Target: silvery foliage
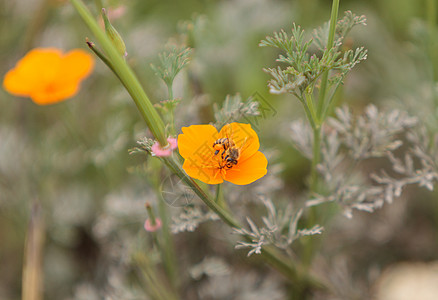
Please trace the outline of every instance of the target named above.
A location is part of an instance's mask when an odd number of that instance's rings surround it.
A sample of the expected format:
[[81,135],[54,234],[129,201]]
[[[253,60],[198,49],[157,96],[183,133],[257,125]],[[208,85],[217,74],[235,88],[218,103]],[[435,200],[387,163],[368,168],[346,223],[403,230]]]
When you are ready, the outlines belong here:
[[[366,18],[364,15],[358,16],[350,11],[346,11],[344,17],[338,21],[336,28],[334,43],[336,47],[340,47],[342,44],[345,37],[351,30],[354,26],[358,25],[362,25],[366,26]],[[323,26],[314,30],[313,38],[314,36],[314,43],[319,50],[324,50],[327,44],[328,35],[329,29],[329,22],[326,22]]]
[[260,115],[259,107],[259,103],[251,97],[244,101],[242,100],[241,95],[237,94],[233,96],[227,95],[225,100],[220,108],[217,104],[214,104],[214,114],[216,122],[215,126],[219,129],[225,125],[225,124],[240,120],[244,118],[256,116]]
[[[372,175],[374,180],[379,183],[386,186],[386,190],[389,195],[393,194],[399,196],[406,185],[412,184],[416,184],[421,187],[425,187],[432,192],[435,183],[438,179],[438,167],[437,163],[438,159],[438,135],[435,135],[431,138],[423,126],[416,131],[412,130],[407,133],[407,138],[411,145],[409,152],[405,153],[404,158],[402,159],[396,157],[390,152],[388,152],[388,158],[392,164],[393,171],[398,174],[402,178],[395,179],[383,171],[378,175],[374,174]],[[419,169],[415,167],[419,165]]]
[[[335,112],[336,118],[330,118],[328,121],[329,126],[333,128],[335,133],[339,135],[340,140],[347,148],[351,157],[356,160],[362,160],[374,157],[383,157],[387,153],[397,149],[403,144],[397,135],[405,131],[406,128],[410,128],[417,123],[417,119],[409,116],[404,112],[396,110],[386,113],[379,112],[376,106],[370,105],[365,108],[365,112],[363,116],[359,116],[355,119],[347,107],[338,108]],[[323,149],[334,151],[338,149]]]
[[[279,55],[277,61],[287,64],[286,68],[281,67],[264,69],[264,71],[273,77],[268,83],[271,93],[275,94],[290,93],[294,95],[299,99],[303,99],[303,95],[306,88],[315,86],[317,79],[326,71],[333,70],[332,76],[329,80],[330,85],[337,87],[343,80],[345,76],[354,66],[367,58],[367,50],[362,47],[356,48],[355,50],[349,49],[344,51],[341,47],[345,36],[355,25],[366,25],[366,20],[364,16],[357,16],[347,10],[343,19],[339,20],[336,26],[336,34],[333,48],[327,49],[326,47],[328,36],[328,24],[315,31],[312,39],[306,41],[304,38],[304,30],[294,24],[292,29],[291,36],[283,30],[279,32],[274,32],[273,36],[261,41],[259,45],[263,47],[268,46],[277,48],[284,51],[286,55]],[[310,54],[309,49],[313,43],[322,54]]]
[[212,276],[208,277],[202,282],[200,284],[198,291],[200,299],[222,299],[234,299],[245,300],[249,299],[254,300],[263,300],[267,299],[274,300],[287,299],[282,282],[272,274],[264,274],[262,275],[251,271],[245,270],[243,271],[239,271],[229,272],[229,274]]
[[[321,162],[317,167],[328,189],[327,195],[318,195],[307,201],[307,206],[312,206],[327,202],[336,202],[344,208],[344,214],[348,217],[352,217],[352,210],[356,209],[371,212],[380,207],[386,202],[390,203],[396,198],[400,196],[404,187],[410,184],[416,184],[432,190],[434,182],[438,179],[438,170],[436,162],[438,158],[438,136],[431,140],[428,136],[426,130],[417,126],[418,120],[401,111],[379,112],[375,105],[368,105],[363,115],[356,117],[345,107],[336,109],[335,117],[329,119],[327,125],[323,129],[324,134],[321,152]],[[292,138],[297,149],[312,160],[312,132],[311,127],[300,121],[292,123]],[[381,168],[365,173],[359,169],[359,165],[367,162],[371,159],[378,159],[390,163],[390,169],[386,170]],[[403,136],[408,140],[405,146],[401,149]],[[402,160],[399,153],[407,148]]]
[[152,154],[152,153],[151,149],[155,142],[155,140],[145,137],[144,137],[137,141],[138,146],[130,149],[128,151],[129,154],[136,154],[141,153]]
[[151,63],[151,67],[155,74],[165,82],[167,86],[172,86],[174,80],[177,75],[190,61],[191,49],[185,46],[180,46],[168,44],[163,52],[159,54],[159,60],[160,64],[157,66]]
[[322,226],[316,225],[309,229],[298,229],[298,222],[304,210],[293,211],[291,204],[287,206],[283,209],[279,210],[276,208],[271,200],[265,197],[260,197],[267,211],[267,216],[263,216],[262,219],[263,227],[258,227],[252,219],[247,216],[247,221],[249,228],[234,229],[235,233],[251,238],[251,242],[243,241],[238,241],[236,248],[251,248],[247,255],[250,256],[253,254],[260,254],[264,245],[273,245],[281,249],[287,249],[294,241],[300,237],[310,235],[321,234],[323,230]]
[[219,220],[219,217],[213,212],[204,209],[199,205],[189,204],[191,205],[184,206],[179,214],[173,217],[172,218],[171,230],[173,234],[186,231],[193,232],[201,223],[212,220],[213,221]]
[[194,280],[200,280],[204,275],[209,277],[220,276],[227,276],[231,274],[231,268],[225,261],[218,257],[205,257],[201,262],[193,266],[189,269],[189,273]]

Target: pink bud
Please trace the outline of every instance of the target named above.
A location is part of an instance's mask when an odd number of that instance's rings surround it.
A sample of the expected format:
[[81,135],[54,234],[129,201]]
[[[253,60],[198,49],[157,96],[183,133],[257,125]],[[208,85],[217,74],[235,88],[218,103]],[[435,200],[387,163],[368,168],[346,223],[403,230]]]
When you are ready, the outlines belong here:
[[177,147],[177,139],[175,138],[167,138],[168,144],[168,145],[162,148],[158,142],[155,142],[153,146],[151,148],[152,154],[155,156],[162,157],[166,157],[171,155],[173,150],[175,150]]
[[146,219],[145,224],[144,222],[144,227],[146,231],[150,232],[154,232],[161,228],[162,224],[161,220],[158,218],[156,218],[155,221],[155,225],[152,225],[152,221],[151,223],[150,219]]

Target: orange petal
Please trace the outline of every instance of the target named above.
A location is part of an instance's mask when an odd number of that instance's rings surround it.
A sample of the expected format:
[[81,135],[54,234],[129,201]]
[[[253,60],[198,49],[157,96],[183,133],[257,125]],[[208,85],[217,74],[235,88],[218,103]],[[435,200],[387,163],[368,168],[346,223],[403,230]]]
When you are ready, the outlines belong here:
[[[3,83],[3,88],[8,92],[16,96],[20,96],[24,97],[29,96],[31,90],[32,90],[38,85],[37,78],[26,78],[16,70],[12,69],[6,73]],[[26,82],[26,84],[22,83]]]
[[44,86],[31,92],[30,95],[31,99],[37,104],[42,105],[54,104],[55,103],[60,102],[77,94],[79,88],[79,84],[75,82],[68,84],[49,84]]
[[252,129],[250,124],[239,123],[233,122],[235,123],[228,124],[223,127],[222,128],[219,134],[220,138],[225,138],[223,137],[231,138],[235,143],[237,148],[241,148],[241,156],[238,162],[244,161],[258,151],[260,146],[258,137],[256,132]]
[[15,68],[9,71],[6,75],[3,82],[4,87],[9,93],[20,96],[28,96],[30,92],[39,86],[51,81],[55,79],[60,67],[61,53],[58,49],[52,48],[36,48],[27,53],[17,64]]
[[62,58],[61,62],[61,66],[58,78],[65,82],[74,81],[79,81],[90,74],[94,66],[94,60],[92,56],[88,53],[80,49],[75,49],[65,54]]
[[259,151],[244,161],[239,161],[237,165],[233,166],[233,168],[226,171],[225,180],[233,183],[239,185],[244,185],[249,184],[259,179],[264,176],[267,172],[267,166],[268,162],[264,154]]
[[[53,48],[37,48],[30,51],[23,59],[19,61],[16,68],[21,75],[30,79],[38,79],[39,84],[43,84],[47,82],[50,82],[57,78],[60,66],[62,53],[59,49]],[[21,84],[27,84],[25,82]]]
[[215,127],[211,125],[190,125],[192,126],[182,128],[183,134],[178,135],[178,146],[179,152],[184,159],[190,158],[188,157],[203,159],[206,157],[213,156],[213,149],[212,144],[217,140],[218,133]]
[[188,175],[193,178],[198,179],[203,182],[209,184],[218,184],[223,182],[223,179],[220,173],[218,168],[214,168],[204,167],[198,162],[197,161],[193,161],[190,159],[186,159],[183,164],[183,168]]

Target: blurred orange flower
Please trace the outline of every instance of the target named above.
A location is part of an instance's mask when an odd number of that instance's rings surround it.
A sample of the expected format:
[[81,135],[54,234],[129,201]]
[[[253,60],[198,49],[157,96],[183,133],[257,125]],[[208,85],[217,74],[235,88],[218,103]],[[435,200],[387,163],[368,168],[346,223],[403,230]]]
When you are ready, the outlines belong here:
[[183,168],[189,176],[200,180],[208,184],[217,184],[221,183],[225,180],[240,185],[244,185],[249,184],[264,176],[267,172],[267,160],[263,153],[258,150],[260,146],[258,137],[256,133],[249,124],[237,123],[226,124],[219,133],[213,125],[194,125],[182,128],[183,133],[178,136],[178,146],[181,156],[185,159]]
[[78,92],[80,83],[83,79],[89,75],[94,66],[94,60],[92,56],[84,51],[79,49],[74,49],[67,53],[63,54],[61,50],[54,48],[36,48],[27,53],[16,65],[15,68],[11,69],[4,77],[3,86],[5,90],[14,95],[24,97],[29,97],[37,104],[42,105],[53,104],[64,100],[73,96]]

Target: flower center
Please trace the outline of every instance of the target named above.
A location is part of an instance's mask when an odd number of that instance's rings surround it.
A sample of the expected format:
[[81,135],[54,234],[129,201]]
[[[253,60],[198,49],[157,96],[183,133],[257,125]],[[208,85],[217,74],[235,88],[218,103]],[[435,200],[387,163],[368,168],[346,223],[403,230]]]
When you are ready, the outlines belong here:
[[235,164],[236,166],[240,157],[240,148],[237,148],[235,142],[230,138],[222,138],[216,140],[213,144],[214,153],[214,157],[219,165],[219,169],[226,169],[224,170],[231,169]]
[[54,83],[50,83],[48,84],[47,84],[45,88],[45,92],[50,93],[54,93],[56,91],[56,87]]

